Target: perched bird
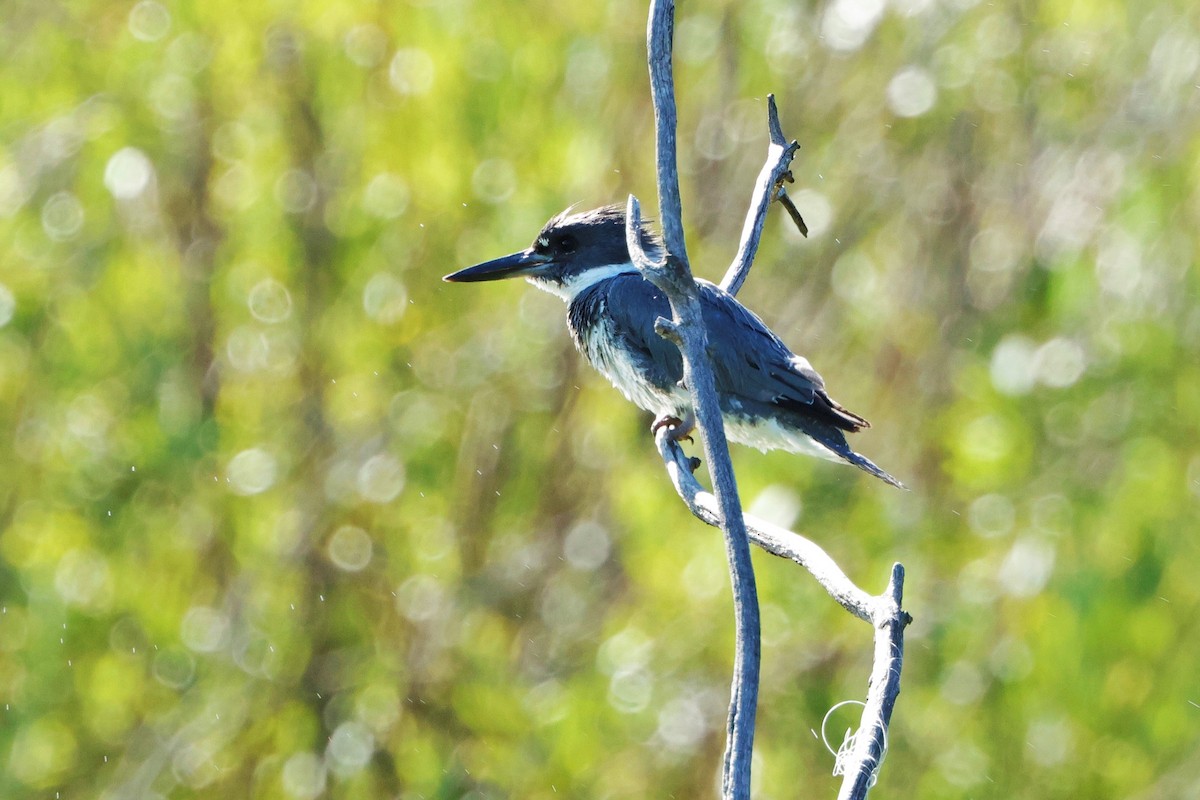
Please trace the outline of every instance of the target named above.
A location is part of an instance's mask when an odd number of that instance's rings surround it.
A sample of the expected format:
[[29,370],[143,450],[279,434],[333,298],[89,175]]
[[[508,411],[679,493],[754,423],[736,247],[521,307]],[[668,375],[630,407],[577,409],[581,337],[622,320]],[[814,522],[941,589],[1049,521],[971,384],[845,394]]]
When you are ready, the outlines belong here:
[[[444,276],[448,282],[475,282],[522,276],[539,288],[562,297],[568,304],[568,325],[576,345],[592,364],[636,405],[657,415],[654,430],[668,424],[679,439],[695,424],[689,392],[681,385],[683,366],[679,349],[654,331],[656,319],[672,317],[669,303],[662,291],[646,280],[632,263],[626,245],[624,208],[615,205],[576,213],[568,209],[549,220],[528,249]],[[720,404],[728,438],[763,450],[780,449],[850,463],[900,489],[902,483],[849,446],[844,435],[870,426],[865,419],[839,405],[826,393],[824,381],[805,358],[794,354],[767,326],[726,291],[706,281],[697,280]],[[649,254],[663,253],[662,241],[643,225],[642,244]]]

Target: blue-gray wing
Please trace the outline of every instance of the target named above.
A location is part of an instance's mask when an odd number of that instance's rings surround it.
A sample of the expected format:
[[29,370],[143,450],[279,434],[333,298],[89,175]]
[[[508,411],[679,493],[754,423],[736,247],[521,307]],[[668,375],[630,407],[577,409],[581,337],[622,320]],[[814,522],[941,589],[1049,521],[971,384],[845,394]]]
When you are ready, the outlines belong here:
[[[827,395],[822,378],[805,359],[796,355],[756,316],[725,291],[706,281],[698,281],[702,308],[710,340],[715,379],[724,410],[763,415],[784,411],[851,432],[870,426],[866,420],[840,406]],[[676,346],[654,333],[654,321],[659,317],[671,318],[671,309],[663,293],[637,274],[622,275],[604,284],[604,304],[615,334],[646,376],[660,388],[669,388],[682,378],[682,360]]]
[[724,290],[700,280],[700,295],[712,351],[718,391],[728,398],[738,398],[751,409],[764,406],[782,410],[847,431],[855,431],[870,426],[866,420],[841,406],[828,396],[823,380],[806,359],[795,354],[755,315]]
[[[897,487],[904,487],[898,480],[849,447],[844,434],[869,427],[869,422],[830,399],[821,377],[804,358],[796,355],[755,315],[718,287],[699,280],[702,309],[708,333],[715,378],[723,413],[774,420],[795,431],[802,432],[840,458]],[[584,291],[572,302],[570,312],[572,331],[579,331],[602,315],[624,356],[639,374],[669,394],[682,376],[682,359],[676,346],[655,334],[654,323],[659,317],[670,318],[671,310],[663,293],[636,274],[623,275]]]

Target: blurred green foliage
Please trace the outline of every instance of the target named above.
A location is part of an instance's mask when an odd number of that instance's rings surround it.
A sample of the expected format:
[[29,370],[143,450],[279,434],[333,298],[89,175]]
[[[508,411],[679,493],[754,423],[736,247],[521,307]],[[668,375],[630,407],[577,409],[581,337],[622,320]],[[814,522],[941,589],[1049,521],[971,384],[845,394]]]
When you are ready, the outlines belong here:
[[[555,299],[517,285],[445,286],[441,274],[525,246],[546,217],[568,205],[655,199],[642,4],[427,2],[120,3],[7,1],[0,24],[0,768],[2,797],[596,798],[713,796],[722,747],[733,626],[720,538],[681,509],[653,452],[645,417],[579,363]],[[879,794],[886,797],[1200,797],[1200,284],[1195,267],[1200,223],[1200,13],[1192,2],[977,3],[972,0],[833,0],[829,3],[696,1],[679,8],[677,57],[686,224],[696,273],[718,279],[731,255],[765,146],[765,94],[778,94],[786,132],[802,142],[792,194],[814,232],[802,241],[776,211],[743,299],[827,377],[835,396],[876,423],[854,444],[915,489],[901,494],[853,470],[789,455],[734,451],[747,505],[815,537],[866,589],[881,590],[893,560],[908,566],[909,655]],[[832,759],[813,735],[830,706],[865,694],[870,631],[833,605],[804,573],[759,555],[765,662],[755,781],[759,798],[833,795]],[[857,716],[843,709],[829,725],[834,738]]]

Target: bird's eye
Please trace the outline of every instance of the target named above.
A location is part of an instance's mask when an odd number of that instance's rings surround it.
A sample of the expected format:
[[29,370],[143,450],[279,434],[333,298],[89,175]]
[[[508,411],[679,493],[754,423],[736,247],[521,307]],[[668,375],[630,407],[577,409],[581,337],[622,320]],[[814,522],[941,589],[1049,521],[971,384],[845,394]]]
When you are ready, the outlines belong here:
[[568,235],[563,235],[556,240],[554,244],[557,250],[564,253],[571,253],[576,250],[577,244],[575,237]]

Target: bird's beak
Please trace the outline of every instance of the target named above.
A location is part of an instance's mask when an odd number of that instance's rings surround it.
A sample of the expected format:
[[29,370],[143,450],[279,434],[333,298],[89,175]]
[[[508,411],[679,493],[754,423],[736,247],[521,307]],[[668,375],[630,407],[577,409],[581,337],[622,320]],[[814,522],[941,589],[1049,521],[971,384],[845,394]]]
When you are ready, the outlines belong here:
[[445,276],[443,280],[449,282],[476,282],[489,281],[535,274],[549,263],[549,259],[529,249],[463,269]]

